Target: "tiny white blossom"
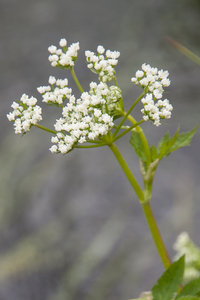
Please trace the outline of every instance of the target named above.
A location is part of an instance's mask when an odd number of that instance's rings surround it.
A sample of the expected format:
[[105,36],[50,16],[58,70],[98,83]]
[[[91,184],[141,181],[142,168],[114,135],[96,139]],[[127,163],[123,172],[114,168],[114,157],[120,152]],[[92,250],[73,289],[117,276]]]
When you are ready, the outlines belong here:
[[61,47],[65,47],[67,44],[67,40],[64,38],[62,38],[59,43],[59,44]]
[[97,48],[97,52],[101,54],[103,54],[105,52],[105,48],[102,46],[100,44]]
[[51,84],[52,85],[56,83],[56,78],[54,76],[50,76],[48,81],[50,85]]
[[135,75],[136,75],[136,79],[137,78],[143,77],[144,73],[143,71],[139,70],[138,70]]
[[52,45],[48,47],[48,51],[52,54],[56,53],[57,47],[53,45]]
[[58,149],[59,148],[55,145],[52,145],[49,149],[52,153],[56,153]]

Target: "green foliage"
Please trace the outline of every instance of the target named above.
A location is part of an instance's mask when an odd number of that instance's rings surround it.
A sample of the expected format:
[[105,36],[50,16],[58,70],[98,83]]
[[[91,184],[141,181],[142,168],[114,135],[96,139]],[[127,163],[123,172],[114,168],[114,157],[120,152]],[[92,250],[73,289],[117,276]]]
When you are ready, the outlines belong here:
[[153,144],[150,149],[151,153],[151,160],[152,162],[156,160],[158,156],[158,150],[157,149]]
[[176,300],[179,299],[181,299],[186,296],[191,295],[189,296],[197,295],[195,294],[200,293],[200,278],[197,279],[192,281],[183,287],[183,288],[176,298]]
[[182,147],[189,145],[198,127],[198,126],[188,132],[179,134],[179,127],[174,136],[170,137],[169,131],[163,136],[158,144],[157,149],[153,144],[150,149],[150,163],[147,156],[147,151],[145,151],[145,145],[140,131],[138,132],[134,130],[131,135],[130,144],[134,149],[141,162],[140,167],[144,182],[145,188],[145,198],[146,196],[145,202],[151,198],[153,181],[156,170],[160,160],[168,155],[172,152]]
[[159,279],[157,284],[152,288],[152,292],[153,298],[155,300],[170,300],[174,299],[175,300],[200,300],[200,278],[194,280],[189,283],[182,288],[181,289],[181,284],[183,279],[185,264],[185,260],[183,255],[179,260],[173,263],[164,273]]
[[164,157],[170,154],[171,151],[170,151],[172,147],[177,140],[179,133],[179,127],[178,129],[174,136],[172,137],[171,138],[168,131],[163,137],[159,143],[157,148],[158,156],[157,158],[160,160]]
[[140,159],[144,162],[146,162],[146,158],[144,148],[144,146],[139,134],[137,131],[132,131],[132,133],[130,141],[131,146],[133,147],[136,153]]
[[178,135],[177,139],[173,145],[170,150],[170,153],[178,149],[179,148],[190,145],[192,139],[195,133],[198,128],[198,126],[195,127],[195,128],[190,131],[186,133],[181,133],[183,134]]
[[[160,160],[164,157],[168,156],[170,153],[182,147],[190,145],[192,139],[198,127],[197,125],[195,128],[188,132],[179,134],[179,127],[178,129],[174,136],[170,137],[169,131],[163,136],[158,144],[157,149],[153,144],[150,149],[151,153],[151,158],[152,162],[156,160],[157,158]],[[144,146],[139,133],[135,131],[132,131],[130,142],[131,145],[134,149],[139,158],[144,162],[148,161],[147,160],[145,155]]]
[[174,262],[163,274],[158,280],[157,284],[153,286],[152,291],[142,293],[138,299],[131,299],[134,300],[190,300],[200,300],[200,278],[194,280],[189,283],[183,287],[181,285],[183,280],[185,265],[185,254],[179,260]]
[[177,292],[182,281],[184,272],[184,256],[181,257],[181,258],[170,266],[159,279],[157,284],[152,288],[152,292],[154,300],[171,300],[176,292]]

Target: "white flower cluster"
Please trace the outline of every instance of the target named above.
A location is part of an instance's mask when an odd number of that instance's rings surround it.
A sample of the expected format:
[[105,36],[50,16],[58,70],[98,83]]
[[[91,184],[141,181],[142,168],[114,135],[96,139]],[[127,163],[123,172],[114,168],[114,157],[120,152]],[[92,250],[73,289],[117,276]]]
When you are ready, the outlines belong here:
[[144,115],[143,118],[145,121],[149,120],[153,121],[156,126],[157,126],[161,125],[160,120],[161,119],[167,119],[171,118],[171,112],[173,109],[172,105],[171,105],[167,99],[163,100],[159,99],[156,103],[154,102],[153,95],[148,93],[141,101],[142,102],[144,107],[141,111]]
[[177,238],[177,239],[173,246],[174,250],[178,252],[174,258],[176,260],[180,258],[181,256],[185,254],[185,270],[184,277],[185,281],[190,281],[200,276],[200,250],[192,241],[189,236],[187,232],[182,232]]
[[57,47],[53,45],[52,44],[49,48],[48,46],[48,50],[51,54],[48,59],[53,67],[71,68],[73,67],[78,55],[78,50],[80,49],[79,44],[79,42],[71,44],[67,49],[67,40],[63,38],[63,39],[60,40],[59,44],[63,49],[57,49]]
[[107,50],[104,57],[103,52],[104,54],[105,50],[103,46],[99,45],[97,49],[98,54],[97,55],[93,52],[89,51],[90,50],[85,51],[85,54],[87,63],[87,67],[90,69],[95,73],[99,75],[99,80],[105,82],[113,80],[115,77],[115,71],[114,67],[117,65],[118,61],[118,57],[120,56],[120,52],[118,51],[113,51]]
[[[168,71],[159,70],[150,66],[149,64],[142,64],[142,70],[138,70],[135,75],[131,80],[135,84],[142,87],[147,95],[141,100],[144,106],[145,107],[141,110],[144,115],[143,117],[145,121],[149,120],[153,121],[156,126],[160,126],[160,119],[167,119],[171,118],[171,111],[174,109],[167,99],[161,100],[164,91],[163,87],[168,87],[170,84],[170,80],[167,78],[169,74]],[[156,102],[155,104],[155,100],[159,100]]]
[[[105,83],[101,82],[100,85],[94,82],[90,82],[90,91],[82,93],[80,99],[76,99],[73,95],[70,97],[69,101],[63,109],[62,112],[62,117],[56,121],[55,128],[58,132],[55,137],[52,137],[52,143],[56,143],[50,149],[51,152],[54,153],[60,152],[64,154],[70,151],[75,147],[77,143],[84,143],[88,140],[93,140],[98,139],[107,134],[110,129],[114,126],[113,117],[109,115],[109,109],[113,110],[113,107],[110,108],[109,101],[107,101],[113,92],[113,88],[108,87]],[[116,96],[118,92],[119,92],[117,89]]]
[[42,115],[41,117],[42,110],[40,106],[34,104],[38,103],[37,102],[37,99],[33,97],[28,98],[30,97],[28,96],[29,95],[23,94],[19,102],[20,103],[14,102],[11,106],[13,109],[13,111],[6,115],[9,121],[14,121],[14,125],[15,131],[16,134],[20,133],[27,132],[29,131],[32,125],[36,125],[38,121],[42,121]]
[[[62,80],[63,79],[57,79],[53,76],[50,76],[48,81],[50,85],[46,86],[41,86],[37,88],[38,92],[42,94],[43,99],[42,101],[49,104],[54,105],[62,106],[63,102],[71,97],[72,89],[67,87],[68,83],[68,79],[66,78]],[[54,85],[55,83],[56,87]]]

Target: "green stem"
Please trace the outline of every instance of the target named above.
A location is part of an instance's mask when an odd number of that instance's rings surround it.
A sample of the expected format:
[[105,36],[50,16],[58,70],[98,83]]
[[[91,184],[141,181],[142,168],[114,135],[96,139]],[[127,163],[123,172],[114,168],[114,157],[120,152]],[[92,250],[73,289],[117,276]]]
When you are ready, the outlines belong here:
[[57,131],[52,130],[38,124],[35,124],[34,126],[48,132],[55,134],[57,134]]
[[71,73],[73,78],[79,89],[82,94],[84,91],[76,75],[73,67],[72,66]]
[[134,176],[128,166],[118,149],[114,143],[110,144],[109,143],[110,150],[111,149],[118,161],[121,167],[132,186],[138,197],[143,209],[148,225],[154,241],[159,254],[165,268],[167,269],[171,264],[170,258],[168,254],[163,241],[154,217],[153,213],[151,209],[150,203],[145,201],[145,197],[144,193],[140,187]]
[[144,201],[144,194],[138,183],[128,166],[126,162],[119,151],[117,147],[114,143],[108,145],[114,154],[120,165],[129,181],[136,193],[140,201]]
[[150,230],[154,241],[158,251],[163,264],[166,270],[171,264],[171,261],[166,249],[163,241],[159,230],[153,214],[149,201],[148,203],[144,202],[145,203],[141,203],[146,219]]

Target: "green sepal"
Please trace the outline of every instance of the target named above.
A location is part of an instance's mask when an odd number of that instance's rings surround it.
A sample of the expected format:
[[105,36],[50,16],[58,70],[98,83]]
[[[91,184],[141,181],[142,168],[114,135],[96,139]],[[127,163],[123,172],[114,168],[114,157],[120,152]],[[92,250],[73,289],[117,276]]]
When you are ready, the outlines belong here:
[[173,263],[164,273],[159,279],[157,284],[152,288],[153,299],[156,300],[171,300],[176,292],[177,292],[182,281],[184,272],[184,256],[182,256],[179,260]]
[[184,297],[187,296],[193,296],[198,294],[196,293],[200,293],[200,278],[196,279],[190,282],[186,285],[183,288],[180,292],[175,299],[181,299],[184,295]]

